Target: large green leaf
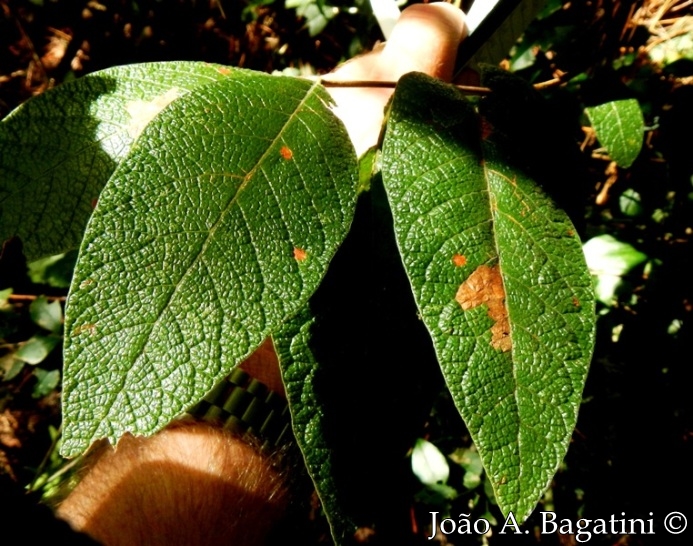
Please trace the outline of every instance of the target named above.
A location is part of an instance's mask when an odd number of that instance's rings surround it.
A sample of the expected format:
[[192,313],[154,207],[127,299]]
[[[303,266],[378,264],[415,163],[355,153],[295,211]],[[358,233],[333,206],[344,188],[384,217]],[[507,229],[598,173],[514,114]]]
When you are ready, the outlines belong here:
[[105,187],[83,240],[66,312],[63,453],[72,457],[101,436],[114,440],[127,431],[143,434],[154,432],[191,405],[307,301],[321,279],[331,257],[346,235],[355,202],[357,168],[355,155],[344,128],[330,110],[330,99],[322,87],[303,80],[257,74],[241,79],[230,78],[200,88],[174,102],[150,123]]
[[250,72],[197,62],[167,62],[110,68],[60,86],[30,100],[12,113],[0,123],[0,241],[16,235],[23,241],[25,255],[31,259],[60,253],[79,245],[86,225],[101,190],[140,132],[162,108],[175,99],[200,86],[229,77],[246,77]]
[[642,146],[644,131],[644,119],[637,100],[633,99],[627,99],[605,103],[597,106],[585,108],[585,110],[591,122],[600,143],[605,147],[611,158],[619,166],[623,168],[630,167],[639,154]]
[[401,79],[394,97],[383,148],[383,178],[392,207],[396,236],[421,315],[432,337],[449,388],[477,446],[503,512],[512,511],[519,520],[527,517],[551,480],[566,451],[575,422],[593,345],[594,298],[580,243],[567,216],[520,171],[509,167],[494,145],[493,128],[480,121],[469,104],[455,88],[415,73]]

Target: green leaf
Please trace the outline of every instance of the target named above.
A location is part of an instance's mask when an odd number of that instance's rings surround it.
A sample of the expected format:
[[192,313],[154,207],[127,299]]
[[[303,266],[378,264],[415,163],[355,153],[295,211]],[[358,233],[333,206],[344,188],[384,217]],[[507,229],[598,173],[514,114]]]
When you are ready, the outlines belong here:
[[450,470],[446,458],[434,444],[421,438],[416,440],[411,457],[412,471],[424,485],[443,484],[447,482]]
[[322,87],[303,80],[255,74],[246,78],[225,80],[200,88],[173,103],[152,121],[104,189],[83,241],[66,312],[63,453],[73,457],[101,436],[115,440],[127,431],[150,435],[195,402],[308,300],[321,279],[332,256],[346,235],[353,213],[358,172],[355,154],[344,128],[330,110],[330,98]]
[[5,288],[7,289],[0,290],[0,310],[4,310],[10,305],[9,302],[9,298],[12,294],[14,289],[10,288]]
[[75,263],[77,258],[77,250],[72,250],[66,253],[50,256],[32,262],[28,264],[28,273],[32,282],[38,284],[47,284],[50,286],[60,288],[69,288],[71,281]]
[[419,74],[411,74],[400,80],[393,101],[383,147],[383,179],[392,208],[396,237],[423,321],[428,328],[452,396],[473,437],[502,510],[524,520],[529,515],[550,482],[567,449],[574,426],[592,350],[594,333],[594,296],[578,238],[567,216],[520,170],[509,167],[495,146],[492,126],[482,125],[466,99],[454,88]]
[[2,381],[10,381],[20,373],[25,366],[25,362],[15,358],[13,353],[10,353],[0,358],[0,368],[3,372]]
[[38,381],[34,387],[32,394],[32,398],[40,398],[49,394],[58,386],[60,379],[60,372],[57,370],[48,371],[38,368],[34,370],[34,375],[37,377]]
[[31,338],[18,350],[14,354],[15,358],[32,365],[36,365],[43,361],[60,342],[61,337],[55,336],[44,336],[36,335]]
[[639,154],[642,146],[644,131],[644,120],[641,110],[636,99],[614,101],[585,109],[599,141],[606,149],[612,160],[616,162],[619,167],[626,168],[630,167]]
[[622,277],[634,268],[647,260],[647,255],[639,251],[629,244],[618,240],[608,233],[592,238],[584,244],[583,251],[591,274],[596,278],[595,289],[597,299],[606,305],[615,305],[617,292],[622,282]]
[[624,215],[631,217],[636,217],[642,215],[643,211],[643,207],[641,195],[638,192],[631,188],[627,188],[619,197],[619,208]]
[[62,328],[63,318],[62,309],[58,301],[54,301],[49,303],[45,296],[40,296],[30,304],[30,315],[33,322],[39,326],[50,332],[57,333]]
[[110,68],[57,87],[28,101],[0,122],[0,241],[16,235],[22,240],[25,254],[29,260],[60,253],[78,246],[101,190],[117,165],[127,154],[137,136],[156,114],[170,102],[201,86],[230,77],[237,78],[248,76],[248,72],[199,62],[169,62],[144,64]]

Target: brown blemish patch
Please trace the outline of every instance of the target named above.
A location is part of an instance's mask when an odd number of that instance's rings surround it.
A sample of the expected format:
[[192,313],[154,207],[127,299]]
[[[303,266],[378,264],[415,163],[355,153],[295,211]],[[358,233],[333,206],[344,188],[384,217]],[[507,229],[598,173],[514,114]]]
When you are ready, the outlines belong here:
[[217,69],[218,72],[223,75],[228,75],[232,73],[231,69],[225,67],[221,67]]
[[301,248],[295,247],[293,251],[294,257],[297,261],[301,262],[305,260],[307,256],[307,252]]
[[485,304],[488,310],[487,314],[494,322],[491,331],[492,336],[491,341],[493,348],[506,352],[510,350],[512,346],[510,334],[510,326],[505,301],[506,297],[499,266],[493,266],[481,265],[462,283],[457,292],[455,299],[465,311]]
[[280,150],[280,154],[284,160],[291,160],[293,156],[291,149],[290,149],[286,146],[282,146]]
[[86,332],[93,336],[96,332],[96,324],[85,324],[76,327],[72,332],[72,336],[76,336]]
[[467,262],[467,260],[465,256],[460,254],[454,254],[452,258],[452,262],[456,267],[460,267],[464,266]]
[[94,283],[93,279],[87,279],[83,281],[82,281],[79,286],[80,289],[83,289],[90,285]]
[[572,297],[572,302],[573,306],[578,307],[580,307],[580,303],[577,297]]

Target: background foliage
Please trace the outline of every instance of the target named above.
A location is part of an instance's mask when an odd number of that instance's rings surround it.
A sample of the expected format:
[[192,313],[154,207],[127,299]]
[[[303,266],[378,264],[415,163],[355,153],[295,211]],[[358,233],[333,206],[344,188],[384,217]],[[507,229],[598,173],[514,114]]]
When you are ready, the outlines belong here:
[[[555,509],[561,518],[603,517],[624,512],[630,517],[662,517],[670,510],[684,511],[692,506],[690,461],[693,455],[690,348],[693,301],[691,234],[693,156],[690,128],[693,124],[693,17],[686,2],[650,0],[628,3],[615,0],[565,3],[551,1],[504,64],[532,84],[559,76],[564,83],[541,91],[551,113],[541,118],[528,102],[507,106],[503,115],[513,119],[520,145],[542,150],[544,159],[535,168],[552,177],[563,190],[559,200],[592,248],[587,257],[599,284],[607,284],[600,296],[598,341],[576,429],[567,457],[539,509]],[[66,0],[0,1],[0,113],[2,117],[23,100],[59,82],[112,65],[153,60],[196,59],[266,70],[325,71],[379,38],[365,5],[312,3],[330,16],[321,29],[278,1],[74,2]],[[65,467],[51,448],[59,425],[59,310],[75,256],[70,255],[26,267],[17,244],[5,244],[0,262],[0,290],[0,318],[2,382],[0,388],[0,462],[2,471],[50,496],[53,476]],[[421,434],[441,452],[446,470],[428,475],[417,466],[406,484],[397,486],[383,504],[409,504],[412,520],[399,522],[403,538],[424,541],[429,510],[500,517],[465,428],[447,396],[441,394]],[[644,145],[631,165],[619,164],[584,108],[624,99],[635,99],[645,119]],[[593,544],[676,544],[676,537],[598,537]],[[570,537],[530,535],[521,539],[528,544],[570,544]],[[495,544],[520,539],[496,536],[479,540]],[[457,543],[454,537],[440,537],[440,542]]]

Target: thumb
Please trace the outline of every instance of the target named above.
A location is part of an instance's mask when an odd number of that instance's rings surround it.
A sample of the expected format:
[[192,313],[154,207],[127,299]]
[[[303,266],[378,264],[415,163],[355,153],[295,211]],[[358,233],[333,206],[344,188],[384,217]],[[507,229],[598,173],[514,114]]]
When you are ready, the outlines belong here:
[[[330,78],[336,81],[347,80],[397,81],[402,75],[412,71],[420,71],[447,81],[452,79],[458,45],[467,32],[462,11],[449,4],[441,2],[430,4],[415,4],[404,10],[385,46],[381,49],[349,61],[337,69]],[[343,121],[354,144],[358,156],[377,143],[383,119],[383,110],[392,93],[392,89],[354,88],[330,88],[329,92],[338,105],[335,112]]]
[[453,74],[457,48],[461,40],[466,36],[467,30],[463,12],[451,4],[441,2],[430,4],[415,4],[403,11],[374,68],[373,78],[398,80],[402,75],[412,71],[422,72],[446,81],[451,81]]

